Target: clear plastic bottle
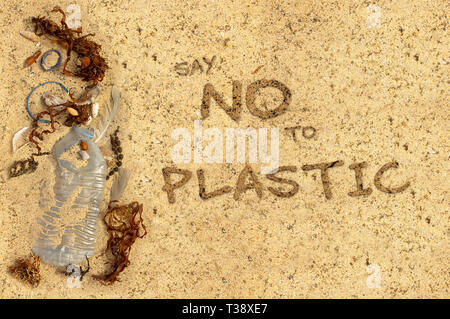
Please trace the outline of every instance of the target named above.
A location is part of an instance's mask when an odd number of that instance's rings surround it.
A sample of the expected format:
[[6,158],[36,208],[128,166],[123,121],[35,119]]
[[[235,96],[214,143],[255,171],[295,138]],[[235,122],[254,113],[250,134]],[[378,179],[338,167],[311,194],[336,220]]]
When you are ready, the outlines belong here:
[[[46,210],[42,216],[37,219],[39,232],[32,249],[35,255],[39,255],[44,262],[57,266],[66,266],[70,264],[78,264],[95,253],[98,218],[104,194],[105,180],[107,172],[107,166],[102,154],[97,145],[92,141],[93,131],[74,126],[70,133],[57,142],[53,147],[53,151],[56,156],[57,166],[55,173],[54,198],[55,202],[53,206]],[[81,140],[88,144],[88,151],[89,158],[86,166],[78,168],[70,161],[60,159],[62,154],[75,144],[79,144]],[[64,225],[61,218],[61,214],[70,214],[78,218],[76,222]],[[63,207],[71,204],[67,202],[78,193],[68,210]]]

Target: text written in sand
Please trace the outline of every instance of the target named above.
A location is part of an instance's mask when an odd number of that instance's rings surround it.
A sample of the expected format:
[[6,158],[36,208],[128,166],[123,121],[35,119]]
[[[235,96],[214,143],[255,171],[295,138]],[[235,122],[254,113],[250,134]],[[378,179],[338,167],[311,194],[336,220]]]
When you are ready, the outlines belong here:
[[[264,172],[256,173],[254,168],[246,162],[244,167],[239,174],[234,185],[215,185],[207,180],[208,170],[201,168],[196,170],[198,194],[202,200],[206,200],[231,193],[234,200],[238,200],[248,193],[252,192],[260,199],[268,192],[277,197],[284,198],[294,197],[300,190],[300,184],[296,181],[299,175],[297,165],[278,166],[278,134],[270,141],[272,156],[267,156],[267,139],[256,139],[256,129],[248,129],[254,138],[248,138],[249,145],[246,144],[246,138],[238,139],[236,147],[243,152],[248,148],[252,154],[247,154],[253,164],[259,156],[255,153],[257,148],[263,146],[265,156],[260,157],[273,160],[270,170]],[[273,118],[285,115],[292,100],[291,90],[284,84],[276,80],[262,79],[251,83],[247,86],[245,94],[245,103],[249,112],[254,116],[265,122]],[[217,91],[213,84],[208,83],[204,85],[201,106],[201,112],[202,120],[206,120],[210,115],[210,109],[213,105],[213,100],[234,122],[239,122],[244,101],[244,89],[241,81],[232,81],[231,103],[227,102],[223,94]],[[333,160],[324,162],[305,164],[301,166],[303,178],[307,178],[310,171],[314,180],[318,173],[321,179],[316,182],[321,186],[323,194],[328,201],[333,197],[332,187],[333,181],[337,181],[336,170],[341,170],[344,165],[344,160]],[[394,194],[402,192],[410,186],[410,182],[398,175],[399,162],[390,160],[379,168],[373,178],[373,183],[377,191],[388,194]],[[164,182],[163,191],[167,192],[168,203],[176,203],[176,190],[180,191],[191,179],[193,174],[191,170],[180,168],[173,165],[162,169]],[[355,182],[354,186],[349,185],[347,193],[349,197],[357,197],[368,196],[372,194],[372,189],[368,183],[364,184],[364,169],[369,166],[366,161],[351,163],[347,168],[354,174]],[[218,128],[210,128],[216,134],[206,134],[214,137],[204,148],[201,144],[202,137],[200,125],[200,129],[195,133],[194,144],[194,151],[200,155],[207,149],[221,152],[207,158],[218,158],[217,163],[232,163],[231,156],[226,155],[227,161],[221,162],[223,139],[222,134]],[[181,138],[176,149],[186,153],[179,157],[185,159],[183,163],[188,163],[190,158],[192,137],[188,134],[174,134]],[[277,98],[268,106],[261,97],[265,90],[274,90],[278,92]],[[305,138],[312,138],[317,132],[312,126],[302,127],[302,133]],[[301,128],[296,126],[285,129],[291,131],[295,142],[295,131]],[[201,156],[197,156],[196,163],[201,163]],[[262,176],[267,186],[263,185]],[[241,158],[246,158],[245,153]]]
[[201,58],[197,58],[190,62],[183,61],[175,64],[174,69],[177,74],[182,76],[186,76],[205,73],[205,74],[209,74],[216,60],[216,56],[212,56],[211,58],[205,57]]

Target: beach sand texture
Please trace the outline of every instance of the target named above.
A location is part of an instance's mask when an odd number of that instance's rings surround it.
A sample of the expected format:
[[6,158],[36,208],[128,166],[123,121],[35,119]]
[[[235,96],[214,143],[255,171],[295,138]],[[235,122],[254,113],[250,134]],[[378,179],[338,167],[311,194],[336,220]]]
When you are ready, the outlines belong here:
[[[122,92],[122,105],[107,136],[119,125],[125,166],[133,172],[121,203],[143,202],[147,236],[137,240],[130,253],[131,263],[113,286],[105,286],[91,277],[106,272],[104,252],[107,236],[103,223],[99,220],[97,254],[90,259],[91,270],[83,279],[81,288],[69,288],[61,269],[41,263],[42,283],[34,289],[12,277],[7,270],[14,260],[31,254],[41,193],[53,191],[55,161],[52,155],[39,158],[39,167],[35,173],[8,179],[8,170],[13,161],[27,158],[33,150],[29,146],[13,154],[11,144],[14,133],[31,123],[25,108],[25,98],[34,87],[46,81],[59,81],[79,94],[86,83],[58,72],[43,72],[38,63],[24,69],[22,62],[36,51],[35,43],[20,36],[19,31],[32,30],[31,16],[47,16],[56,3],[64,9],[74,1],[37,1],[6,1],[1,5],[0,112],[1,161],[0,168],[0,297],[5,298],[411,298],[449,298],[449,145],[448,70],[449,51],[447,26],[449,7],[447,1],[377,1],[372,13],[368,11],[369,1],[122,1],[76,1],[81,6],[83,34],[93,33],[110,67],[103,81],[99,102],[101,115],[113,84]],[[200,120],[203,89],[209,83],[222,94],[226,103],[231,106],[233,81],[240,81],[244,97],[250,84],[263,79],[280,81],[293,95],[286,112],[266,120],[251,114],[244,98],[239,121],[235,121],[213,101],[202,128],[280,128],[279,165],[296,167],[296,172],[282,172],[276,175],[296,182],[300,189],[290,198],[276,197],[268,188],[289,191],[293,186],[274,182],[259,173],[259,164],[250,164],[262,185],[262,198],[251,188],[235,199],[236,182],[245,165],[241,163],[172,163],[172,130],[183,127],[193,131],[194,120]],[[175,192],[175,203],[168,203],[162,169],[173,166],[191,171],[192,178]],[[301,166],[343,160],[343,165],[328,169],[332,198],[325,198],[319,170],[304,171]],[[255,105],[273,110],[280,102],[280,92],[272,87],[257,91]],[[388,169],[381,179],[384,185],[395,188],[409,182],[407,189],[391,195],[376,188],[373,178],[382,166],[395,160],[399,167]],[[355,190],[355,172],[349,165],[366,161],[362,174],[363,187],[373,189],[371,195],[352,197],[347,194]],[[205,200],[199,197],[197,170],[203,168],[207,192],[229,185],[233,191]],[[41,144],[47,151],[70,129],[62,126]],[[42,52],[55,47],[65,55],[64,49],[42,38]],[[316,131],[312,138],[304,138],[301,128],[312,126]],[[44,109],[38,102],[42,87],[33,98],[33,111]],[[106,210],[112,180],[108,180],[102,212]],[[48,86],[49,91],[62,93],[58,86]],[[290,127],[300,126],[294,139]],[[59,15],[51,12],[50,17],[59,23]]]

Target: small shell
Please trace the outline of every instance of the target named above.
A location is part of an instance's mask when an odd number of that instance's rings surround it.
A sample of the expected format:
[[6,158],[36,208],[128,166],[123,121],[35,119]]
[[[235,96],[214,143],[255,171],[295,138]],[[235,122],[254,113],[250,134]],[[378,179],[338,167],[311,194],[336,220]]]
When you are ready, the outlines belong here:
[[89,159],[89,154],[84,150],[82,150],[79,152],[81,159],[85,161]]
[[34,32],[28,31],[20,31],[20,34],[25,38],[34,42],[39,42],[39,38]]
[[67,107],[67,109],[68,113],[72,115],[73,116],[78,116],[79,114],[77,110],[73,108],[69,107]]
[[92,106],[92,108],[91,112],[93,117],[96,118],[98,115],[99,108],[99,104],[98,103],[94,103]]
[[86,142],[85,141],[81,141],[80,144],[81,149],[84,150],[88,150],[88,146]]

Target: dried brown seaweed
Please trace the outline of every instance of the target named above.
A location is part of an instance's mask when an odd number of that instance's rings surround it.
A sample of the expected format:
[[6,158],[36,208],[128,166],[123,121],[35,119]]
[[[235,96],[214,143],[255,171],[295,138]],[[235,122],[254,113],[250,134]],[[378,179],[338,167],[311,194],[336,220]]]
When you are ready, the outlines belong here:
[[100,280],[105,284],[110,285],[119,280],[118,275],[130,264],[129,257],[130,251],[137,238],[143,238],[147,233],[142,217],[143,205],[137,202],[133,202],[127,205],[121,206],[111,206],[116,201],[112,201],[109,205],[108,210],[104,217],[104,221],[107,227],[107,231],[110,236],[107,243],[106,253],[109,252],[112,256],[112,268],[110,272],[102,276],[95,276],[95,278]]
[[33,288],[37,287],[40,283],[41,278],[40,269],[40,257],[32,255],[28,258],[24,258],[16,260],[15,265],[9,267],[9,271],[13,276],[22,281],[26,282],[32,286]]
[[115,163],[115,167],[111,168],[107,176],[106,177],[107,181],[113,175],[117,172],[119,171],[119,169],[122,165],[123,157],[121,143],[119,137],[118,138],[119,127],[117,127],[113,134],[110,135],[110,139],[112,147],[112,149],[114,153],[116,161]]
[[69,102],[71,108],[76,110],[78,115],[75,116],[69,113],[64,124],[64,125],[70,127],[74,125],[72,124],[82,124],[86,123],[91,115],[91,104],[81,104],[81,105]]
[[15,161],[11,166],[9,170],[9,177],[11,178],[20,176],[26,174],[32,173],[36,170],[38,166],[38,162],[34,161],[33,157],[28,159]]
[[[59,122],[55,119],[62,114],[68,115],[67,116],[63,124],[70,127],[74,124],[82,124],[86,123],[91,115],[90,109],[91,104],[84,104],[80,105],[70,101],[67,102],[62,104],[57,105],[53,105],[47,106],[47,110],[41,112],[37,114],[32,123],[32,129],[29,135],[29,141],[35,145],[37,149],[37,153],[33,153],[31,158],[34,160],[34,156],[40,156],[50,154],[47,152],[41,152],[41,148],[38,141],[34,138],[36,138],[43,141],[44,135],[54,133],[56,130],[55,124]],[[45,116],[45,115],[49,115],[51,129],[42,129],[39,125],[39,120]],[[66,111],[69,108],[76,110],[78,115],[75,116]]]
[[[51,20],[40,17],[35,17],[31,19],[35,26],[35,32],[37,36],[45,35],[49,36],[54,42],[63,46],[67,51],[67,56],[63,70],[63,74],[79,77],[86,81],[92,81],[88,88],[93,87],[103,80],[105,73],[108,67],[104,58],[100,56],[100,52],[101,46],[95,42],[86,38],[95,34],[89,34],[81,36],[81,30],[74,30],[69,28],[66,23],[66,16],[63,10],[59,7],[55,7],[51,12],[59,12],[62,16],[59,26]],[[81,63],[77,67],[76,71],[71,71],[67,70],[67,65],[71,58],[72,50],[79,54]]]

